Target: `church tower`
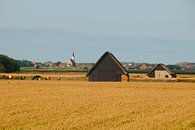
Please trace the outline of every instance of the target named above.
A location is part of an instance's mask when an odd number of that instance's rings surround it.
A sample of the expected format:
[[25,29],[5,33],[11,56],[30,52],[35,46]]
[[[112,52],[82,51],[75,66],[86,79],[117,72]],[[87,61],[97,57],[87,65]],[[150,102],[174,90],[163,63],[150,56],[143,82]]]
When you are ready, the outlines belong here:
[[73,51],[72,57],[67,61],[67,67],[76,67],[75,55]]

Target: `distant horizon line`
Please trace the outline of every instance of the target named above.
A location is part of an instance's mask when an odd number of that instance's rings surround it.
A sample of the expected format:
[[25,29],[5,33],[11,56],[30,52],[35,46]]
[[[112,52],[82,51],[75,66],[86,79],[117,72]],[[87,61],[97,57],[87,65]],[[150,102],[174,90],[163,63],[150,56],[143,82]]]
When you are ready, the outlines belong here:
[[[195,62],[187,61],[183,61],[175,63],[170,63],[156,62],[143,62],[129,61],[119,61],[122,63],[129,63],[144,64],[162,64],[171,65],[175,65],[181,63],[190,63],[195,64]],[[50,60],[46,61],[36,61],[32,60],[22,59],[25,60],[33,62],[41,63],[50,62],[55,63],[58,62],[65,63],[67,62],[59,61],[54,61]],[[78,64],[90,64],[94,63],[94,65],[97,61],[93,62],[75,62]],[[21,61],[23,60],[17,59],[15,60],[19,60]]]
[[[159,62],[150,62],[144,61],[146,62],[142,61],[127,61],[121,60],[117,58],[121,63],[132,63],[145,64],[143,63],[148,64],[160,64],[160,63],[168,65],[174,65],[180,63],[195,63],[195,62],[191,61],[189,61],[185,60],[173,63]],[[21,59],[23,58],[18,58],[13,56],[7,55],[9,54],[4,54],[0,53],[0,54],[5,55],[16,60],[20,60],[21,61],[25,60],[33,62],[41,63],[50,62],[54,63],[57,62],[66,63],[70,58],[71,60],[71,57],[66,59],[67,60],[30,60],[33,58],[25,58]],[[85,62],[79,61],[77,62],[77,59],[76,62],[77,63],[82,64],[83,63],[90,63],[88,64],[92,63],[96,63],[98,61],[99,57],[94,61],[83,61]]]

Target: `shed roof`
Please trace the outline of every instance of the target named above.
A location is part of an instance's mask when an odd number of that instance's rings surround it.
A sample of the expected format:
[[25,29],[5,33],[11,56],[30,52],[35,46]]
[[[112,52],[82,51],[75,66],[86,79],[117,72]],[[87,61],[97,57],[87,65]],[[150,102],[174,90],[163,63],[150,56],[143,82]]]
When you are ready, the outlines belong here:
[[90,76],[90,74],[102,61],[106,56],[109,56],[118,66],[125,75],[128,75],[128,72],[123,66],[111,52],[107,51],[98,59],[98,60],[94,66],[89,70],[86,76],[86,78],[89,74]]

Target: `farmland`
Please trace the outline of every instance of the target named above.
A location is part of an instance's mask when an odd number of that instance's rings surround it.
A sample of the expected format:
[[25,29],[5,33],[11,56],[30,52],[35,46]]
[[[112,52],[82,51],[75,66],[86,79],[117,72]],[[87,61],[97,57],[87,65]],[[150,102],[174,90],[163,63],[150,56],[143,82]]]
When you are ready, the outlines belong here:
[[195,83],[173,83],[151,82],[140,82],[118,83],[103,83],[80,81],[67,81],[63,80],[57,81],[53,80],[49,81],[41,80],[43,81],[21,80],[0,80],[0,129],[195,129]]
[[[32,73],[1,73],[0,76],[0,80],[3,79],[3,75],[7,76],[11,75],[13,80],[20,80],[21,75],[22,76],[25,76],[25,80],[32,80],[33,76],[40,75],[42,78],[42,80],[45,80],[47,76],[48,77],[52,78],[49,80],[57,80],[58,76],[59,78],[60,76],[61,80],[68,81],[85,81],[87,80],[85,72],[68,72],[64,73],[48,72],[41,73],[35,72]],[[162,79],[148,78],[146,74],[134,73],[130,73],[130,81],[147,82],[184,82],[195,83],[195,75],[185,74],[180,74],[176,75],[178,76],[177,78],[169,79]]]

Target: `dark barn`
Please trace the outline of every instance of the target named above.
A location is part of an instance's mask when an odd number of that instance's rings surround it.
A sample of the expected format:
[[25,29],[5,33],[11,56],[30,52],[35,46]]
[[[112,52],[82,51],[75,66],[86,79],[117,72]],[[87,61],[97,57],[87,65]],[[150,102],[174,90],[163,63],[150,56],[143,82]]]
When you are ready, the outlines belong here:
[[91,69],[87,74],[86,77],[88,77],[88,81],[113,81],[117,82],[124,81],[129,81],[129,75],[127,71],[119,61],[115,58],[113,54],[109,52],[105,52],[103,55]]
[[177,77],[175,73],[171,72],[169,68],[168,68],[163,64],[158,64],[152,71],[148,73],[148,77],[155,78],[165,79],[166,78],[176,78]]

